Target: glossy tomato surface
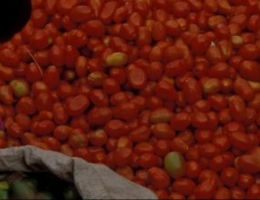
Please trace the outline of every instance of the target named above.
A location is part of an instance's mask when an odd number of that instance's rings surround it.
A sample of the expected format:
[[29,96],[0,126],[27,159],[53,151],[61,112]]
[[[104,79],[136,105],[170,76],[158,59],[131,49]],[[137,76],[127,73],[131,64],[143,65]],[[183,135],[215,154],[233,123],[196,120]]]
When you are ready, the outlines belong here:
[[0,134],[0,148],[25,145],[31,145],[63,153],[69,156],[76,156],[93,163],[98,163],[106,165],[125,178],[150,189],[161,199],[260,199],[259,179],[260,167],[260,114],[260,5],[259,0],[94,0],[32,0],[32,15],[25,27],[8,41],[0,45],[0,114],[2,122]]

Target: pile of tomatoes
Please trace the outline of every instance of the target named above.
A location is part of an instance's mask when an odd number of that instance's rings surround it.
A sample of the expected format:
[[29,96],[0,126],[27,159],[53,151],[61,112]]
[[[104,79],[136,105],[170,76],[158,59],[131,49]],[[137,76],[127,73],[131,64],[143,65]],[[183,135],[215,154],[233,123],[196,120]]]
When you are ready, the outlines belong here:
[[4,123],[0,134],[0,148],[24,145],[32,145],[45,149],[62,152],[67,155],[80,157],[90,162],[104,164],[128,179],[152,190],[161,199],[260,199],[260,134],[259,130],[260,118],[260,2],[256,0],[32,0],[33,8],[31,19],[24,28],[9,41],[0,46],[0,115]]

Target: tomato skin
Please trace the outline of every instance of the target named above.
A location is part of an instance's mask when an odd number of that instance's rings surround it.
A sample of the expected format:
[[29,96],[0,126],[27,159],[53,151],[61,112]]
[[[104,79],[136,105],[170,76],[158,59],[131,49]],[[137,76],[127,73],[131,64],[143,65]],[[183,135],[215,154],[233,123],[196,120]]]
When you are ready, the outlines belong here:
[[239,187],[243,189],[247,189],[254,184],[254,179],[252,175],[248,173],[240,173],[238,178],[238,182],[237,183]]
[[199,147],[200,154],[201,156],[206,158],[208,159],[213,157],[217,155],[218,153],[219,155],[220,149],[218,147],[211,143],[203,143],[205,144],[200,144]]
[[42,77],[42,72],[40,68],[39,70],[39,66],[36,65],[38,64],[32,63],[28,64],[30,65],[26,65],[25,70],[26,68],[25,72],[25,76],[26,78],[29,82],[33,82],[40,81]]
[[92,18],[93,11],[89,6],[85,5],[78,5],[74,7],[70,10],[70,11],[69,15],[72,20],[77,23],[81,23],[89,20]]
[[148,170],[148,176],[150,180],[152,185],[157,189],[164,189],[168,187],[170,183],[170,178],[168,174],[163,170],[157,167],[153,167]]
[[22,137],[24,133],[22,128],[18,123],[14,122],[10,124],[11,125],[7,127],[7,134],[11,136],[13,138],[20,138]]
[[184,82],[183,87],[182,85],[185,98],[186,99],[188,103],[194,103],[202,98],[202,93],[201,88],[199,84],[196,79],[192,78],[187,78]]
[[71,98],[73,99],[69,100],[67,99],[66,103],[67,113],[71,116],[77,116],[84,112],[88,107],[89,105],[89,100],[87,96],[83,95],[78,95],[74,97]]
[[24,97],[22,97],[18,102],[16,106],[16,110],[19,114],[20,113],[27,115],[33,115],[36,111],[36,105],[34,99],[30,97],[26,96]]
[[1,65],[0,68],[0,76],[1,80],[8,81],[14,79],[15,74],[13,69],[12,68]]
[[73,152],[73,156],[81,158],[89,162],[93,161],[92,160],[92,157],[89,151],[86,147],[82,147],[75,149]]
[[73,149],[67,144],[62,144],[59,151],[64,154],[71,157],[74,155]]
[[0,57],[0,61],[2,65],[14,68],[15,67],[19,65],[20,61],[20,55],[16,52],[13,50],[9,48],[4,48],[6,49],[1,50]]
[[19,113],[15,115],[15,122],[21,126],[24,131],[28,131],[30,128],[32,122],[31,118],[27,115],[20,113]]
[[208,178],[202,182],[198,185],[196,187],[194,193],[195,191],[195,194],[196,198],[201,199],[211,199],[215,193],[216,189],[216,184],[217,184],[215,179],[213,178]]
[[91,101],[95,106],[100,107],[108,106],[108,102],[109,102],[107,95],[105,94],[103,90],[99,89],[94,89],[90,91],[88,97],[89,95],[89,97]]
[[238,178],[239,174],[237,169],[233,167],[227,167],[226,169],[225,167],[221,173],[220,178],[223,184],[227,186],[228,187],[232,187],[236,185]]
[[142,142],[146,141],[149,137],[151,133],[150,128],[148,126],[144,125],[143,125],[141,126],[140,126],[132,131],[131,131],[129,136],[133,142]]
[[64,50],[64,54],[65,56],[64,61],[67,68],[74,68],[75,65],[74,65],[79,55],[79,53],[76,47],[75,47],[71,45],[67,45]]
[[259,56],[259,52],[256,45],[254,44],[246,44],[240,48],[238,54],[246,60],[254,60]]
[[10,85],[4,85],[0,86],[0,99],[3,103],[8,104],[12,104],[14,101],[14,96],[12,88]]
[[64,52],[64,48],[58,45],[55,44],[50,48],[49,53],[50,60],[53,65],[57,67],[62,67],[64,64],[65,60],[64,56],[65,56]]
[[34,53],[34,57],[38,64],[43,67],[48,66],[50,64],[50,60],[48,56],[49,54],[47,50],[42,50],[40,51],[36,51],[38,52]]
[[59,125],[64,124],[68,121],[68,115],[63,104],[57,102],[53,104],[53,118],[55,123]]
[[144,26],[140,26],[141,27],[138,27],[137,41],[137,45],[140,47],[147,45],[150,45],[152,40],[151,32],[148,28]]
[[77,0],[73,0],[68,2],[69,1],[61,0],[59,2],[58,0],[56,7],[57,11],[61,14],[67,14],[71,9],[77,5]]
[[234,89],[237,94],[242,97],[245,101],[249,101],[253,99],[255,95],[255,93],[252,88],[249,84],[245,79],[243,79],[239,78],[235,80],[234,85]]
[[173,191],[176,192],[177,192],[185,196],[188,196],[192,194],[196,186],[196,184],[192,180],[185,178],[178,178],[180,179],[176,179],[175,181],[172,185]]
[[175,132],[173,131],[168,123],[163,123],[163,122],[161,123],[157,123],[151,127],[151,131],[154,136],[158,139],[170,139],[174,138],[175,134]]
[[32,126],[31,124],[31,129],[30,129],[32,133],[34,133],[39,136],[43,136],[51,134],[55,127],[55,124],[50,120],[45,120],[41,121],[33,121]]
[[241,76],[242,77],[247,80],[254,81],[258,81],[260,80],[260,76],[259,74],[260,70],[259,65],[257,62],[253,61],[246,60],[241,63],[239,68],[239,72]]
[[90,20],[85,23],[82,24],[82,30],[87,33],[88,36],[93,37],[98,37],[100,38],[104,36],[105,32],[105,27],[103,23],[99,20],[93,20],[95,19],[91,20]]
[[129,148],[117,148],[114,152],[114,160],[116,165],[120,167],[124,167],[128,165],[130,161],[132,154],[133,150]]
[[118,6],[118,3],[115,1],[112,1],[105,3],[102,7],[99,18],[106,24],[108,24],[112,21],[113,17],[115,11]]
[[200,34],[198,35],[197,35],[195,39],[192,43],[192,47],[191,47],[193,52],[197,55],[200,54],[200,55],[206,52],[206,51],[210,46],[210,42],[211,42],[209,37],[205,34]]
[[155,92],[157,96],[159,96],[165,100],[170,101],[175,100],[176,98],[176,91],[173,85],[171,83],[161,80],[163,81],[160,81],[156,84],[155,88]]
[[228,101],[230,113],[233,119],[238,122],[244,122],[246,117],[246,108],[244,100],[239,96],[238,95],[234,95],[229,98],[229,103]]
[[245,199],[246,197],[245,191],[237,187],[234,187],[230,189],[231,193],[231,199]]
[[259,183],[255,183],[257,184],[253,184],[252,187],[251,185],[247,191],[246,198],[249,199],[258,199],[260,194],[260,187]]
[[53,132],[53,136],[60,141],[66,141],[69,137],[70,133],[72,132],[72,128],[66,125],[58,125],[60,126],[56,126]]
[[36,96],[35,101],[37,108],[38,111],[49,110],[53,109],[52,108],[53,103],[53,99],[50,93],[48,92],[41,92]]
[[175,77],[182,74],[187,71],[189,66],[188,67],[188,63],[184,60],[180,59],[175,59],[177,60],[174,60],[170,62],[165,66],[164,70],[167,75],[167,76],[171,77]]
[[74,129],[70,134],[69,132],[68,140],[68,144],[69,144],[71,148],[75,149],[83,147],[86,147],[88,144],[88,138],[86,134],[80,129]]
[[241,156],[237,158],[236,158],[235,162],[235,166],[240,170],[243,172],[248,173],[254,173],[259,172],[260,168],[259,163],[259,158],[257,156],[248,154],[246,154]]
[[213,198],[216,199],[230,199],[231,197],[231,193],[228,188],[224,187],[221,187],[217,189],[215,194]]
[[124,122],[120,120],[114,119],[111,120],[105,124],[104,130],[106,131],[109,136],[113,138],[117,138],[121,136],[127,135],[129,131],[129,129],[128,125]]
[[191,125],[197,128],[205,129],[206,128],[210,128],[209,123],[209,118],[206,114],[205,112],[196,112],[192,114],[191,117]]
[[38,50],[43,50],[47,48],[52,42],[52,38],[50,38],[48,32],[44,29],[36,29],[36,30],[30,38],[29,43],[31,47],[32,48]]
[[58,140],[51,136],[45,136],[47,137],[43,137],[42,140],[46,145],[47,143],[47,145],[51,150],[55,151],[59,151],[59,150],[61,146],[61,144]]
[[32,22],[33,22],[35,27],[38,28],[43,28],[44,26],[47,22],[47,12],[46,14],[45,10],[41,9],[35,9],[34,11],[33,9],[31,20],[32,18]]

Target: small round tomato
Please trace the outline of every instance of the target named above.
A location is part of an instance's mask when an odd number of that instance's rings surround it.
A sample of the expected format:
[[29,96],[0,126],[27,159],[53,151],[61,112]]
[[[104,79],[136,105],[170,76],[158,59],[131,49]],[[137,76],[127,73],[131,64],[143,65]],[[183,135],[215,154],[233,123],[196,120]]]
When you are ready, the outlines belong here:
[[190,124],[190,114],[189,114],[185,112],[182,112],[178,113],[174,115],[173,116],[171,120],[171,127],[175,130],[185,130]]
[[36,103],[37,109],[38,111],[47,110],[51,110],[53,105],[53,98],[49,92],[41,92],[36,96],[35,101],[35,105]]
[[40,121],[33,121],[31,127],[31,132],[37,134],[35,135],[41,136],[50,135],[53,131],[55,128],[55,123],[50,120],[44,120]]
[[105,124],[105,125],[104,129],[109,136],[115,138],[117,138],[121,136],[127,135],[129,132],[129,126],[124,122],[120,120],[116,119],[113,119],[111,120]]
[[64,141],[68,139],[73,129],[70,127],[66,125],[59,125],[61,126],[56,126],[53,132],[53,136],[60,141]]
[[252,175],[247,173],[240,173],[238,179],[237,183],[240,188],[245,189],[246,189],[253,185],[254,181],[254,179]]
[[122,167],[126,166],[130,163],[131,159],[131,158],[133,151],[131,148],[123,147],[119,148],[117,148],[114,152],[114,161],[117,166]]
[[129,136],[133,142],[143,142],[148,140],[151,133],[150,128],[148,126],[144,125],[142,125],[131,131]]
[[196,186],[195,190],[195,194],[196,198],[201,199],[211,199],[215,193],[217,184],[216,185],[216,181],[215,178],[211,177],[210,177],[206,179],[198,185]]
[[74,149],[76,149],[82,147],[86,147],[88,144],[88,138],[86,134],[80,129],[73,129],[75,130],[71,130],[73,131],[69,133],[68,142],[69,145]]
[[16,110],[18,113],[22,113],[26,115],[31,115],[35,113],[36,111],[36,105],[34,99],[28,96],[25,96],[20,99],[16,105]]
[[51,150],[55,151],[59,151],[61,146],[61,144],[59,140],[51,136],[45,136],[47,137],[43,137],[42,140],[42,141],[48,145],[49,146]]
[[230,199],[231,195],[231,193],[229,189],[225,187],[221,187],[217,189],[213,198],[216,199]]
[[164,158],[164,165],[166,169],[171,176],[171,177],[176,178],[183,176],[185,172],[185,161],[183,157],[180,153],[176,152],[172,151],[174,152],[169,152]]
[[92,131],[88,134],[90,134],[89,137],[90,143],[95,146],[102,146],[106,144],[108,139],[108,137],[106,133],[103,129],[97,129],[99,130]]
[[100,20],[94,19],[96,20],[92,19],[94,20],[90,20],[85,23],[83,23],[81,27],[84,32],[89,33],[87,34],[91,37],[103,37],[105,33],[105,26]]
[[234,186],[237,182],[239,174],[238,175],[238,170],[236,168],[232,167],[226,167],[228,168],[224,168],[221,173],[220,178],[223,184],[229,187],[230,187]]
[[166,189],[170,184],[170,178],[166,171],[160,168],[156,167],[153,167],[148,170],[148,174],[149,180],[150,180],[153,187],[157,189]]
[[66,103],[67,113],[71,116],[76,116],[81,114],[88,108],[89,104],[89,100],[87,96],[83,95],[78,95],[71,98],[72,99],[67,99]]
[[255,183],[257,184],[254,184],[248,188],[246,196],[247,199],[258,199],[260,195],[260,185],[259,183]]
[[172,188],[174,192],[177,192],[185,196],[189,196],[190,195],[193,193],[196,186],[196,184],[191,180],[187,178],[180,178],[176,179],[172,185]]

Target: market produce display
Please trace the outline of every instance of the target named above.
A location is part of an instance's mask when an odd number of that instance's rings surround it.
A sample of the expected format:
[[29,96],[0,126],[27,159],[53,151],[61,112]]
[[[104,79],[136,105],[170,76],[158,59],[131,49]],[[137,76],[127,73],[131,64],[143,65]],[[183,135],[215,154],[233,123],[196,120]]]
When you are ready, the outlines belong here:
[[260,2],[256,0],[32,0],[33,9],[31,18],[24,28],[9,41],[0,46],[0,113],[3,123],[0,135],[0,148],[27,145],[31,145],[65,154],[82,158],[87,161],[106,165],[124,177],[153,191],[161,199],[260,199],[260,146],[260,134],[259,130],[260,118]]

